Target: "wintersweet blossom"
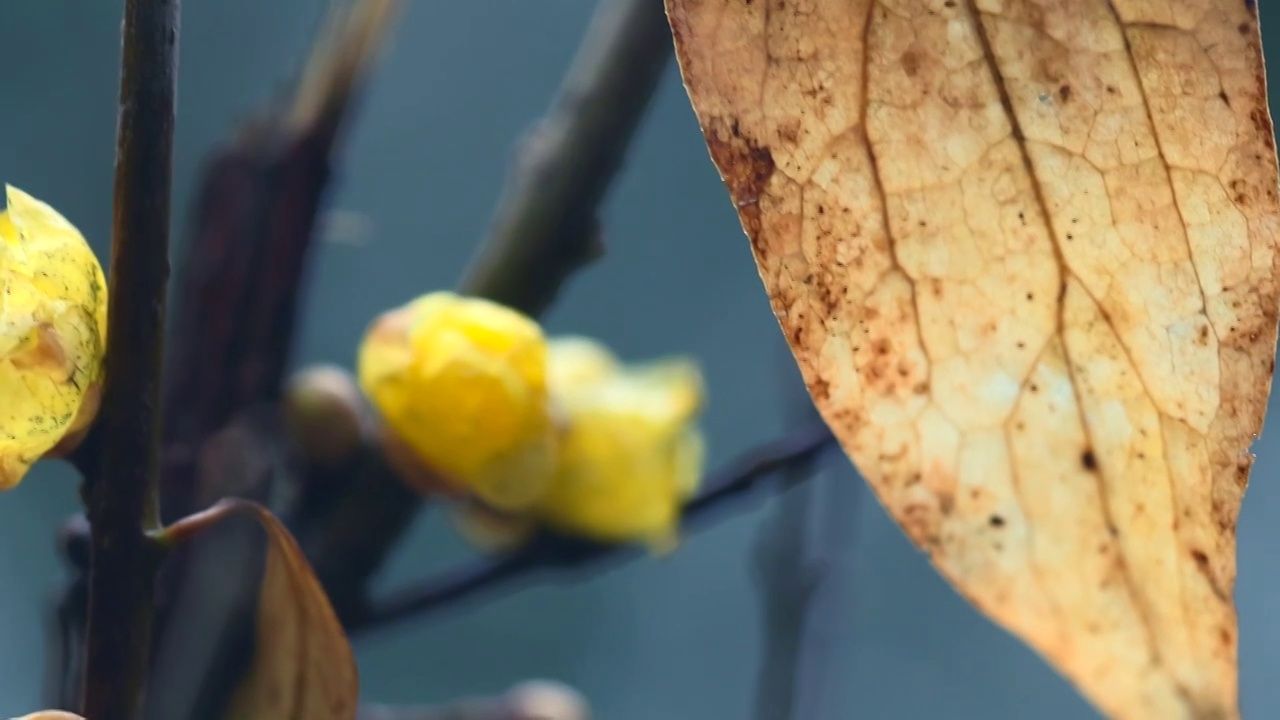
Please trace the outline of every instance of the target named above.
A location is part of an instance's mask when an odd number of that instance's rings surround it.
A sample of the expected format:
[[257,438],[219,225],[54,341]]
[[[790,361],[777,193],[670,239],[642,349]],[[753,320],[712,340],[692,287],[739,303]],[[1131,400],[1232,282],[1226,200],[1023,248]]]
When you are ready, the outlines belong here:
[[621,364],[605,347],[585,338],[563,338],[550,342],[551,394],[564,421],[555,476],[532,512],[545,525],[564,532],[606,542],[642,540],[662,549],[674,542],[682,506],[697,489],[703,465],[703,437],[695,422],[703,400],[701,375],[695,363],[679,357],[635,365]]
[[360,347],[357,380],[391,433],[440,479],[500,510],[516,510],[529,506],[543,491],[553,472],[555,435],[548,404],[546,376],[547,345],[539,325],[520,313],[485,300],[436,291],[377,318]]
[[15,487],[36,460],[81,435],[97,413],[107,328],[107,289],[102,267],[81,233],[54,208],[14,187],[6,186],[7,207],[0,217],[0,399],[0,491]]
[[[545,338],[536,322],[510,309],[482,300],[435,292],[378,318],[360,349],[358,381],[387,426],[389,446],[398,458],[406,447],[430,473],[400,473],[421,492],[438,492],[440,483],[460,499],[453,511],[454,522],[470,541],[487,548],[510,547],[539,527],[603,542],[641,541],[660,549],[673,546],[682,507],[697,489],[703,463],[703,437],[695,422],[703,401],[702,379],[695,363],[679,357],[632,365],[624,364],[600,342],[582,337]],[[433,484],[413,479],[433,476]]]

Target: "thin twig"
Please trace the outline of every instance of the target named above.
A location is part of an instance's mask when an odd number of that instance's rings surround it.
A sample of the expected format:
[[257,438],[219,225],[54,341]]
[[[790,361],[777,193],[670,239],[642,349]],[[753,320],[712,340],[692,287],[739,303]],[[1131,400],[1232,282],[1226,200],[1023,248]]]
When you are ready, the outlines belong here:
[[84,478],[92,545],[82,714],[97,720],[130,720],[139,714],[149,660],[153,587],[159,556],[145,533],[158,527],[158,431],[167,280],[169,275],[169,228],[179,0],[125,0],[110,290],[109,333],[105,363],[105,384],[96,447],[99,454],[99,472]]
[[[601,544],[544,533],[512,552],[465,565],[392,593],[371,606],[365,614],[346,619],[349,631],[379,627],[412,617],[419,618],[519,580],[545,579],[587,570],[597,570],[608,562],[620,562],[641,556],[642,550],[630,544]],[[689,533],[707,525],[719,515],[734,509],[735,501],[746,497],[778,472],[807,462],[835,443],[825,423],[814,423],[775,441],[749,451],[706,479],[706,490],[686,506],[681,519],[681,532]],[[804,479],[793,474],[783,478],[783,486]]]

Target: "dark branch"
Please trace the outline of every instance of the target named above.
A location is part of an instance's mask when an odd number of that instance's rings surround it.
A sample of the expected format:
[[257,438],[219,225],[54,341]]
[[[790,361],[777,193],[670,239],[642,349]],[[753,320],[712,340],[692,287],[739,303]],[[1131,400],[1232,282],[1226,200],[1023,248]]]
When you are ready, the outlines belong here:
[[[598,544],[547,533],[537,536],[518,550],[457,568],[395,592],[373,605],[365,615],[347,618],[349,631],[381,626],[412,617],[419,618],[519,580],[561,578],[641,556],[643,551],[633,545]],[[706,490],[686,506],[681,523],[682,532],[692,532],[709,524],[720,515],[743,506],[737,504],[779,472],[809,462],[834,443],[834,438],[825,424],[819,422],[746,453],[706,479]],[[803,475],[792,473],[783,476],[782,488],[803,479]]]
[[670,31],[661,0],[603,0],[547,115],[535,126],[518,151],[503,197],[495,213],[493,229],[461,284],[465,292],[486,297],[537,316],[549,306],[570,274],[601,253],[598,210],[624,159],[631,140],[672,55]]
[[366,0],[335,16],[328,33],[317,42],[291,107],[273,108],[247,125],[229,146],[218,151],[206,169],[197,198],[190,248],[181,268],[172,346],[172,371],[165,388],[166,427],[163,466],[166,519],[172,520],[198,510],[195,476],[201,444],[246,409],[278,400],[292,352],[296,310],[303,297],[316,220],[325,200],[343,130],[397,3],[391,0]]
[[157,468],[160,392],[167,282],[169,274],[169,228],[179,0],[125,0],[110,289],[109,324],[103,397],[95,444],[98,455],[97,471],[84,478],[92,545],[82,712],[96,720],[131,720],[139,715],[149,660],[153,589],[158,555],[145,533],[158,525]]

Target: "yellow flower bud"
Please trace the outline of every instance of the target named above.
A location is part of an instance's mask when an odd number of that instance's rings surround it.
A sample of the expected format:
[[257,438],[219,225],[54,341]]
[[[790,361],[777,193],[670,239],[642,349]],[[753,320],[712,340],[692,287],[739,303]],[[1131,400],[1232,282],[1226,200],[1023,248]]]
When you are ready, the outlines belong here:
[[558,396],[584,389],[589,390],[621,370],[621,364],[609,349],[594,339],[578,336],[561,336],[548,340],[548,381],[552,394]]
[[303,460],[320,468],[337,468],[350,461],[361,447],[364,425],[364,404],[353,378],[345,369],[329,365],[316,365],[299,371],[291,377],[282,397],[282,412],[288,434],[294,447]]
[[[696,365],[686,360],[667,360],[634,367],[613,366],[610,373],[584,372],[582,341],[576,339],[567,353],[557,342],[552,342],[551,361],[552,392],[568,426],[562,438],[558,472],[534,510],[539,519],[559,531],[605,542],[645,541],[659,549],[669,549],[675,541],[681,507],[697,488],[702,468],[702,435],[693,423],[702,401],[702,381]],[[560,358],[577,365],[572,372],[558,372],[556,365]]]
[[0,216],[0,383],[0,483],[0,491],[16,486],[34,461],[54,449],[69,450],[64,440],[81,436],[96,414],[107,328],[107,291],[101,266],[81,233],[52,207],[11,186],[6,186],[7,209]]
[[554,433],[547,404],[547,344],[536,322],[515,311],[488,301],[439,291],[422,297],[377,319],[359,349],[358,382],[391,431],[416,454],[425,466],[497,509],[508,510],[526,507],[542,493],[554,466]]

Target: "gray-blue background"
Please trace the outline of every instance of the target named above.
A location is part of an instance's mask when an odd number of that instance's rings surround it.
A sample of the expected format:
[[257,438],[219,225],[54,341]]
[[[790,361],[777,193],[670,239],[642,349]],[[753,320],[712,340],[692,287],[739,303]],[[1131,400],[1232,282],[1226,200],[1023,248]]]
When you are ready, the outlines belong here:
[[[333,207],[369,217],[373,231],[364,247],[327,242],[313,268],[313,296],[305,309],[298,360],[349,362],[367,320],[378,311],[454,280],[484,230],[515,139],[543,111],[594,7],[592,0],[412,0],[355,127]],[[553,677],[581,687],[604,720],[747,719],[762,645],[759,601],[749,573],[748,550],[762,513],[756,511],[691,538],[670,560],[636,562],[575,586],[533,589],[357,641],[365,697],[388,702],[436,701],[463,694],[498,691],[527,676]],[[715,463],[780,430],[779,338],[747,248],[672,67],[606,210],[609,256],[574,282],[549,318],[551,329],[599,335],[630,357],[686,351],[703,361],[711,395],[705,422]],[[1091,711],[1042,663],[963,604],[912,550],[874,502],[845,519],[856,526],[857,545],[837,567],[847,590],[828,600],[845,615],[817,632],[836,647],[828,678],[830,718],[917,719],[1089,718]],[[120,1],[0,0],[4,80],[0,87],[0,177],[52,202],[82,228],[105,258],[110,213]],[[248,112],[279,88],[299,62],[329,0],[186,0],[183,24],[175,193],[180,224],[203,156]],[[76,507],[75,479],[64,467],[49,465],[0,501],[0,717],[37,709],[42,656],[42,602],[62,574],[51,548],[53,527]],[[1273,552],[1280,522],[1280,452],[1273,427],[1255,449],[1259,456],[1240,526],[1239,600],[1243,700],[1246,718],[1280,717],[1280,618],[1272,613],[1280,594],[1280,561]],[[392,565],[392,580],[423,573],[457,556],[459,547],[439,521],[424,521]]]

